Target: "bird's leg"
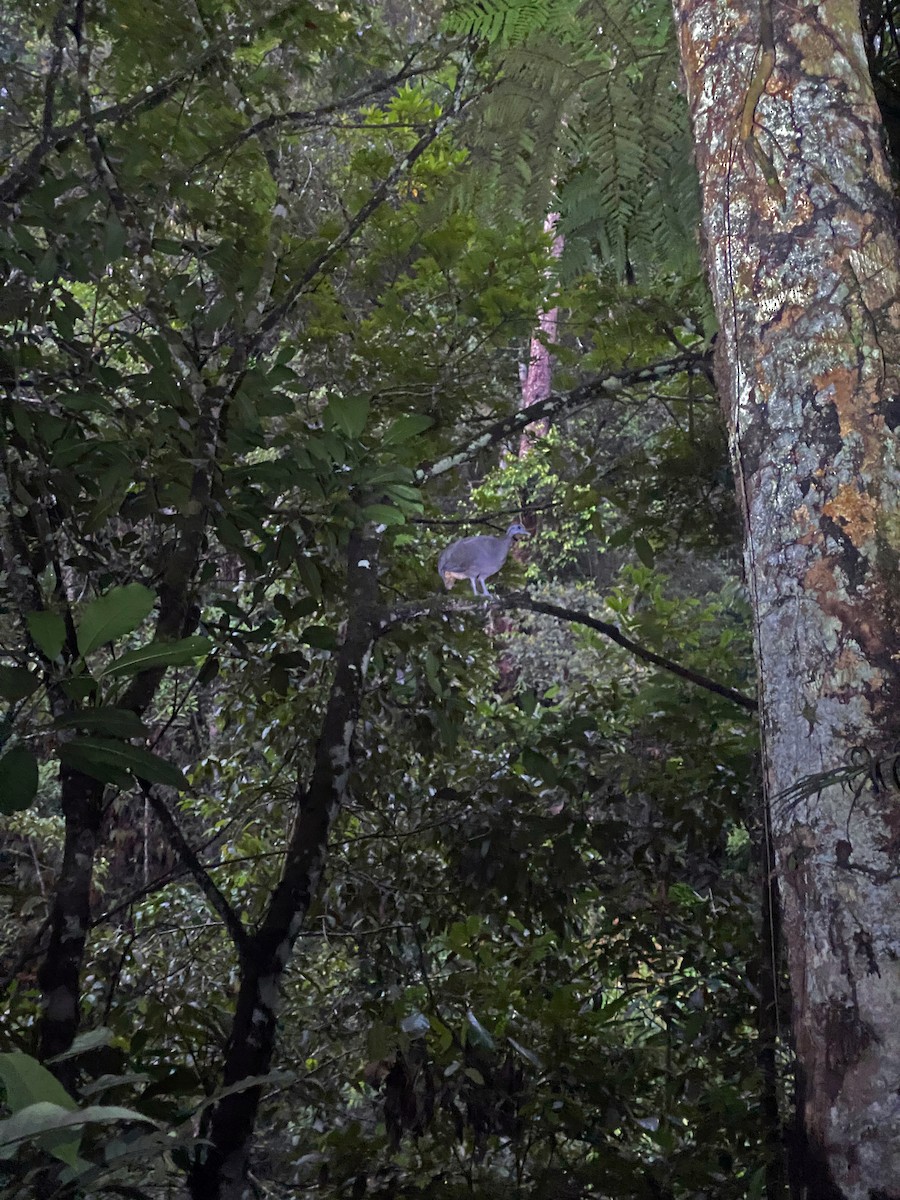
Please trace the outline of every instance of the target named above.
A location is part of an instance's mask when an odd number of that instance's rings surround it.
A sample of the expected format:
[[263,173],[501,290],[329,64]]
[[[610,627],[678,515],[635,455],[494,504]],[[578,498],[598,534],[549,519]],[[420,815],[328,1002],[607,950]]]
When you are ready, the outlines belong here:
[[484,596],[490,596],[491,594],[487,588],[485,579],[482,576],[481,583]]
[[477,588],[476,581],[475,577],[473,576],[470,581],[472,585],[474,595],[477,597],[479,593]]

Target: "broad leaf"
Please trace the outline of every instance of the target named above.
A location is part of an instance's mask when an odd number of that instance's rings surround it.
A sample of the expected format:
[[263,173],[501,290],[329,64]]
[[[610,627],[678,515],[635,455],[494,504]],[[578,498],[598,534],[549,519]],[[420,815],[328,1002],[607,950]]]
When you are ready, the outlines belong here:
[[641,535],[636,535],[633,540],[633,547],[641,563],[648,568],[653,568],[655,563],[655,553],[652,546],[648,540]]
[[337,646],[337,639],[334,631],[325,625],[312,625],[303,630],[301,641],[318,649],[333,651]]
[[96,680],[89,675],[80,675],[63,680],[61,686],[64,693],[72,700],[79,701],[94,700],[99,692],[99,686]]
[[53,660],[57,658],[61,652],[65,641],[66,632],[64,621],[58,614],[48,611],[34,611],[26,614],[26,622],[33,641],[48,659]]
[[160,667],[186,665],[207,654],[211,646],[210,639],[200,636],[193,636],[174,642],[152,642],[138,649],[124,654],[106,667],[100,674],[107,677],[136,674],[142,671]]
[[0,1121],[0,1160],[12,1158],[21,1146],[31,1142],[47,1153],[52,1155],[76,1171],[84,1169],[85,1164],[78,1154],[81,1138],[81,1132],[70,1132],[73,1126],[77,1128],[85,1123],[77,1118],[77,1114],[57,1104],[41,1101],[21,1109],[8,1119]]
[[423,511],[423,504],[421,494],[417,488],[398,483],[386,485],[384,491],[387,497],[398,502],[401,508],[409,508],[417,512]]
[[365,428],[369,413],[370,403],[367,397],[341,396],[332,396],[326,408],[326,417],[335,426],[351,438],[358,438]]
[[373,504],[365,507],[361,513],[362,519],[387,526],[405,523],[405,516],[399,509],[383,504]]
[[40,686],[41,679],[25,668],[13,666],[0,666],[0,696],[5,700],[15,703],[28,697]]
[[126,739],[147,736],[147,730],[137,715],[133,711],[112,707],[85,708],[57,718],[53,725],[58,728],[75,728]]
[[310,596],[319,601],[322,596],[322,579],[317,565],[308,557],[301,555],[297,560],[297,569],[302,582]]
[[50,1061],[54,1063],[61,1062],[105,1046],[111,1045],[115,1037],[114,1032],[109,1027],[101,1026],[94,1029],[87,1030],[77,1035],[68,1050],[54,1056]]
[[100,646],[134,630],[151,611],[155,602],[155,594],[143,585],[135,583],[115,588],[88,604],[78,622],[77,635],[79,653],[84,656]]
[[408,440],[422,433],[433,425],[433,419],[422,414],[402,414],[391,425],[382,438],[382,445],[394,445]]
[[62,1120],[78,1108],[75,1101],[46,1067],[27,1054],[14,1052],[0,1054],[0,1073],[6,1093],[6,1103],[14,1115],[8,1122],[0,1122],[0,1158],[12,1157],[18,1145],[4,1145],[7,1139],[13,1142],[35,1138],[41,1148],[74,1168],[79,1162],[80,1133],[58,1132]]
[[0,1159],[12,1158],[21,1145],[32,1141],[77,1171],[85,1169],[86,1165],[79,1157],[80,1129],[86,1124],[122,1121],[140,1121],[154,1124],[151,1118],[128,1108],[116,1106],[91,1106],[74,1111],[55,1103],[41,1101],[25,1107],[6,1120],[0,1121]]
[[31,1056],[20,1052],[0,1053],[0,1074],[6,1093],[6,1101],[12,1113],[40,1101],[45,1101],[73,1111],[77,1106],[75,1100],[66,1092],[62,1085],[48,1069]]
[[182,790],[189,786],[181,771],[173,764],[144,749],[132,746],[125,742],[102,738],[77,738],[63,744],[60,749],[60,758],[70,766],[102,782],[119,782],[131,775],[150,783],[159,783]]
[[0,759],[0,812],[7,814],[27,809],[34,799],[38,785],[38,763],[33,754],[23,746],[15,746]]
[[529,775],[536,776],[552,787],[559,782],[560,773],[557,767],[544,755],[526,746],[522,753],[522,761],[524,769]]

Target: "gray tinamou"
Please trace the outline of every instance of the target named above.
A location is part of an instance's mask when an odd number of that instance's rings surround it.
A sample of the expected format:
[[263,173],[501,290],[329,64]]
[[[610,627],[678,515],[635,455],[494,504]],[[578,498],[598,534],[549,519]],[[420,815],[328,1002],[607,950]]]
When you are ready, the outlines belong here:
[[506,559],[514,538],[518,536],[530,536],[527,530],[519,523],[512,523],[503,538],[489,535],[470,536],[452,543],[443,550],[438,561],[438,570],[447,588],[451,588],[456,580],[469,578],[474,592],[478,596],[476,582],[480,582],[483,594],[490,595],[484,580],[500,570]]

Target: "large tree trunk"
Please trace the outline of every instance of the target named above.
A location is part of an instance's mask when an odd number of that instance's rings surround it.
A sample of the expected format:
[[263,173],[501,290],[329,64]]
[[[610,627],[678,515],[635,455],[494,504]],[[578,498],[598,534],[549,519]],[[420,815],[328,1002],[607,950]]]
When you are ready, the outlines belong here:
[[900,312],[895,211],[854,0],[801,5],[739,0],[674,0],[702,191],[706,253],[719,322],[718,373],[727,412],[745,519],[745,562],[755,612],[766,778],[792,988],[803,1154],[797,1193],[811,1197],[900,1198],[900,810],[895,757],[900,746],[900,571],[900,471],[898,465]]

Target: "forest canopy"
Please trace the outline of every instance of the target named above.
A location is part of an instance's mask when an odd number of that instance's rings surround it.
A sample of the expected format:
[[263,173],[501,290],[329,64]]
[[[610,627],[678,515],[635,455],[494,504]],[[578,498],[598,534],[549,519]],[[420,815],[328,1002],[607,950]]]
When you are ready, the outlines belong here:
[[[750,609],[740,568],[741,524],[712,364],[718,328],[700,257],[698,189],[671,10],[659,0],[327,3],[223,0],[9,0],[0,16],[0,271],[0,566],[0,927],[2,931],[0,1186],[9,1197],[348,1197],[745,1198],[783,1195],[780,1150],[790,1107],[789,1027],[761,795]],[[529,530],[481,597],[441,586],[437,554],[452,541],[521,523]],[[879,99],[888,113],[897,57],[874,8],[866,28]]]

